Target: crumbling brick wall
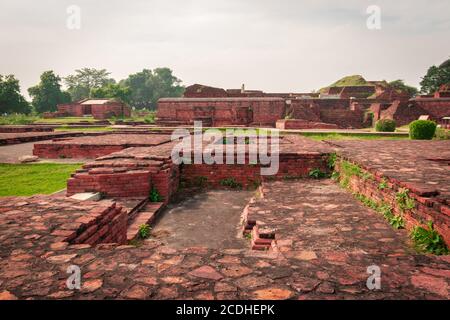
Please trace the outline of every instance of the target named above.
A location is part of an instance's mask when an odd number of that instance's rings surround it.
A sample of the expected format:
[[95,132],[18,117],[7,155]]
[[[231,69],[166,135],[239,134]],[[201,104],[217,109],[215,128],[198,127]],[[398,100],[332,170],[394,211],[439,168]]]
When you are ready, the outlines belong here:
[[184,124],[192,124],[195,119],[203,119],[213,126],[230,125],[248,125],[253,124],[275,126],[276,121],[284,116],[285,108],[285,104],[283,98],[196,98],[192,99],[180,98],[166,98],[159,100],[158,105],[157,119],[158,123],[170,122],[178,122]]
[[76,228],[72,229],[68,228],[54,231],[54,234],[58,235],[65,236],[64,242],[68,242],[71,244],[88,244],[92,246],[103,243],[113,243],[124,244],[127,239],[127,221],[128,215],[127,210],[113,202],[108,205],[100,205],[89,212],[89,214],[78,218],[75,222]]

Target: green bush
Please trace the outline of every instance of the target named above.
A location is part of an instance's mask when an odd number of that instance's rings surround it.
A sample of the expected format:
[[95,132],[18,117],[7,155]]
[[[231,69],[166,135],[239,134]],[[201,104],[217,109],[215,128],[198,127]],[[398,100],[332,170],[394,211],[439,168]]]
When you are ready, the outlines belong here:
[[428,228],[417,226],[411,231],[411,237],[417,249],[420,251],[431,253],[437,255],[444,255],[449,253],[448,249],[440,234],[434,229],[433,223],[434,222],[430,221],[426,224]]
[[438,140],[450,140],[450,130],[448,130],[444,128],[437,128],[435,134],[435,139]]
[[426,120],[418,120],[411,122],[409,126],[409,133],[410,139],[425,140],[430,140],[434,137],[436,130],[436,124],[434,121]]
[[150,202],[161,202],[163,201],[163,197],[159,194],[158,190],[154,187],[153,187],[150,192],[149,196]]
[[381,119],[376,122],[375,129],[378,132],[394,132],[396,128],[396,124],[394,120],[388,119]]

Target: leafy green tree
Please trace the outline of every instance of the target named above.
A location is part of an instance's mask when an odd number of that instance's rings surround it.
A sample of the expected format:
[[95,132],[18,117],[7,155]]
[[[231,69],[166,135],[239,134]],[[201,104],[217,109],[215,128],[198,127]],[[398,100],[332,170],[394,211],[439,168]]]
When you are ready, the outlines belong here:
[[408,93],[410,96],[414,96],[417,95],[418,91],[418,89],[416,88],[405,84],[404,81],[399,79],[400,80],[397,80],[389,82],[389,85],[395,89]]
[[183,95],[184,88],[181,84],[181,80],[174,76],[172,70],[168,68],[157,68],[153,71],[149,69],[144,69],[140,72],[129,75],[127,79],[121,81],[122,85],[130,88],[131,92],[130,104],[135,107],[138,108],[154,109],[159,98],[166,97],[178,97]]
[[28,88],[28,92],[32,99],[32,105],[35,111],[39,113],[50,111],[56,111],[58,104],[70,102],[71,98],[69,93],[61,90],[61,78],[52,71],[45,71],[40,78],[40,82],[36,86]]
[[20,89],[19,81],[12,75],[5,75],[7,76],[0,75],[0,114],[5,114],[20,113],[29,114],[31,111],[31,106],[21,94]]
[[130,104],[131,92],[130,88],[119,84],[110,83],[100,88],[95,88],[91,89],[90,96],[90,97],[95,98],[111,98],[118,99],[128,104]]
[[94,89],[103,87],[111,83],[115,83],[115,80],[109,77],[110,73],[105,69],[83,68],[75,70],[75,74],[67,76],[64,80],[70,94],[73,100],[75,101],[90,97],[91,90]]
[[441,85],[450,83],[450,58],[438,66],[431,66],[428,70],[426,75],[422,79],[420,83],[421,87],[421,93],[432,94],[438,90]]

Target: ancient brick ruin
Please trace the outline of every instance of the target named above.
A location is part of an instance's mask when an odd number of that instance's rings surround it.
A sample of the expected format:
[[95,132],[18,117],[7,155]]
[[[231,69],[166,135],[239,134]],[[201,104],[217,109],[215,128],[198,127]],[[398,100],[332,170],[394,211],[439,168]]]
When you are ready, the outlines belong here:
[[[393,229],[379,214],[358,202],[350,192],[376,201],[390,203],[397,214],[403,213],[407,230],[431,220],[446,242],[450,245],[450,184],[448,172],[450,144],[446,141],[315,141],[295,135],[283,135],[280,140],[280,169],[275,176],[260,176],[261,164],[173,164],[171,154],[174,144],[166,134],[130,133],[105,133],[92,137],[76,137],[65,140],[55,139],[53,149],[50,143],[36,144],[36,150],[42,150],[42,144],[53,151],[43,154],[48,157],[59,157],[58,152],[72,151],[95,159],[84,164],[68,181],[66,195],[3,198],[0,204],[0,298],[93,299],[292,299],[342,299],[361,298],[384,299],[448,299],[450,261],[446,255],[441,257],[414,253],[405,231]],[[231,179],[241,188],[258,189],[241,213],[241,236],[247,239],[248,247],[226,247],[215,249],[204,247],[173,248],[152,237],[137,246],[133,244],[143,223],[153,224],[176,195],[187,187],[222,189],[224,179]],[[344,177],[343,160],[356,165],[360,171],[348,179],[349,192],[330,179],[317,180],[308,178],[312,170],[326,173],[333,170],[329,158],[336,152],[335,171]],[[373,291],[366,289],[367,265],[382,265],[383,290]],[[80,266],[83,276],[81,290],[69,290],[65,285],[69,265]],[[397,205],[396,193],[407,187],[415,205],[405,211]],[[84,192],[100,192],[104,198],[98,201],[74,199],[70,196]],[[159,202],[149,202],[150,190],[157,190],[162,197]],[[101,156],[85,151],[95,149],[96,143]],[[224,143],[217,140],[210,143]]]
[[[447,87],[443,86],[434,97],[426,97],[420,96],[413,99],[407,94],[390,87],[384,82],[371,81],[371,85],[359,86],[331,87],[320,93],[265,93],[261,91],[240,89],[222,89],[197,84],[187,87],[183,98],[168,98],[160,99],[158,103],[157,124],[165,126],[192,125],[194,121],[203,121],[204,126],[259,126],[276,127],[279,120],[279,128],[300,129],[329,129],[335,126],[339,128],[358,128],[371,127],[374,121],[381,119],[394,119],[399,127],[417,119],[422,115],[428,115],[439,124],[443,124],[442,118],[450,116],[450,101],[447,95]],[[281,120],[291,120],[308,120],[286,123]]]
[[76,117],[91,116],[98,120],[107,119],[113,117],[131,117],[131,108],[122,102],[111,99],[100,99],[88,98],[82,100],[70,103],[57,105],[57,112],[48,112],[44,113],[44,118],[69,117],[67,116]]

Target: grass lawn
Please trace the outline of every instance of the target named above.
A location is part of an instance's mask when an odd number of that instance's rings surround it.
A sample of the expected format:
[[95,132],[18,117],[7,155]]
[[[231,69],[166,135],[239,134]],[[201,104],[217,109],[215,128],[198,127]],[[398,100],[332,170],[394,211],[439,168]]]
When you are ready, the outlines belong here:
[[390,136],[382,136],[374,134],[352,134],[330,133],[301,133],[300,135],[316,140],[402,140],[409,139],[408,135]]
[[109,131],[113,131],[116,129],[109,127],[76,127],[66,126],[62,126],[54,129],[56,130],[54,131],[74,131],[93,132],[100,132]]
[[93,122],[96,120],[92,117],[62,117],[58,118],[40,118],[36,121],[33,123],[51,123],[49,124],[56,123],[68,123],[87,122]]
[[66,181],[75,170],[81,167],[81,164],[54,164],[40,163],[38,164],[0,164],[0,196],[28,196],[36,194],[50,194],[63,189],[66,187]]

